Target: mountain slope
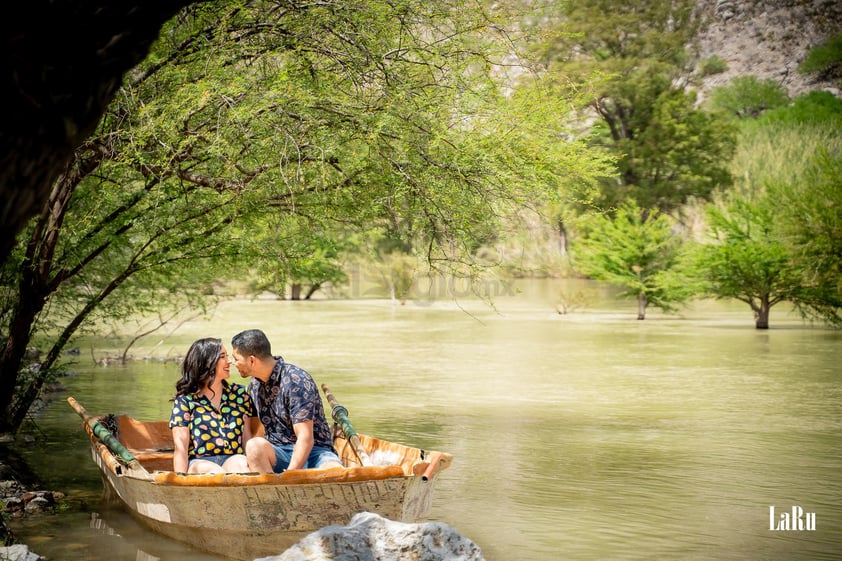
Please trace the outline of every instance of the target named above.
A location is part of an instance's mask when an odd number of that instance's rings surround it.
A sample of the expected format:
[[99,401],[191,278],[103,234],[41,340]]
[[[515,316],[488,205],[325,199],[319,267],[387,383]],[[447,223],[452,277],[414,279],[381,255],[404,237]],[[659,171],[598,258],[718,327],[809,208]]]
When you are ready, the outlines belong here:
[[699,0],[698,5],[707,23],[698,36],[701,60],[716,55],[728,63],[726,72],[705,77],[702,81],[702,94],[714,87],[727,84],[734,76],[753,75],[774,80],[785,86],[791,96],[814,90],[829,90],[839,97],[840,91],[837,83],[819,81],[798,73],[797,68],[812,48],[821,44],[829,38],[842,33],[842,3],[838,0]]

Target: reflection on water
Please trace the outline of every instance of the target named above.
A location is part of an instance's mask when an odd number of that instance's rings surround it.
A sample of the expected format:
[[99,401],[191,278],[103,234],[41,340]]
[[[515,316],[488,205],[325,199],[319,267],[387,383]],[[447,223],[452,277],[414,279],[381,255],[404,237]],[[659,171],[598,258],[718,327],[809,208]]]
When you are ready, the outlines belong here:
[[[263,327],[281,355],[329,384],[360,432],[455,454],[454,464],[439,480],[431,518],[448,522],[480,545],[489,561],[730,559],[735,560],[837,559],[842,547],[842,389],[838,381],[842,333],[806,326],[781,312],[770,331],[756,332],[748,308],[715,305],[697,306],[674,318],[652,313],[647,321],[635,321],[635,310],[610,304],[565,316],[556,314],[553,291],[546,286],[498,301],[494,311],[474,302],[392,305],[388,302],[234,302],[222,304],[212,320],[189,323],[177,337],[148,343],[173,356],[183,353],[194,338],[209,335],[229,337],[246,327]],[[101,483],[88,453],[77,416],[59,400],[38,417],[39,445],[21,450],[48,484],[77,498],[87,511],[17,522],[16,529],[35,551],[59,559],[144,559],[206,561],[215,559],[146,532],[121,511],[105,511],[97,502]],[[176,363],[137,363],[107,369],[80,362],[77,375],[65,380],[68,391],[92,412],[128,413],[143,419],[167,418],[177,370]],[[782,510],[797,505],[816,514],[816,532],[770,532],[769,506]]]
[[224,561],[220,558],[200,553],[171,540],[158,537],[141,527],[125,511],[98,504],[97,509],[91,512],[76,512],[50,516],[32,517],[15,522],[15,529],[18,536],[28,544],[31,550],[48,559],[55,560],[98,561],[106,560],[125,561]]

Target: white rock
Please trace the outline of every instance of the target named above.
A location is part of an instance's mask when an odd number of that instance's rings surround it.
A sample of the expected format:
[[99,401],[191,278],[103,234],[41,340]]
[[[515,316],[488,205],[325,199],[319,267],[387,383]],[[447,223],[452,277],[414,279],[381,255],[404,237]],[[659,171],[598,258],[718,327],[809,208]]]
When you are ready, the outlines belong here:
[[0,560],[17,561],[45,561],[42,557],[30,551],[27,545],[21,544],[15,544],[15,545],[4,547],[0,547]]
[[485,561],[481,550],[474,542],[460,534],[446,523],[432,522],[413,524],[392,521],[372,513],[359,513],[352,518],[348,526],[328,526],[309,535],[279,555],[259,559],[254,561],[323,561],[327,559],[339,561]]

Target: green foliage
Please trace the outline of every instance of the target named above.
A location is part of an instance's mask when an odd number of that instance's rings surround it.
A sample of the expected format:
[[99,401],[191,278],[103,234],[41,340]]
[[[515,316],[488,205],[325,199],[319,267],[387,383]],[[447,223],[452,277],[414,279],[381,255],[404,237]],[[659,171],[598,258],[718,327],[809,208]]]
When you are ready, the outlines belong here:
[[798,71],[803,74],[815,74],[821,79],[837,80],[842,78],[842,34],[831,38],[823,44],[812,48],[808,53],[806,58],[799,66]]
[[708,200],[716,188],[728,185],[732,179],[724,164],[735,146],[735,129],[715,115],[694,109],[694,96],[677,90],[666,90],[652,101],[650,119],[637,127],[637,134],[632,138],[622,138],[615,145],[622,154],[617,166],[624,180],[620,185],[606,183],[602,193],[602,204],[608,206],[619,204],[626,198],[631,198],[644,208],[655,208],[662,212],[672,212],[692,198]]
[[[76,165],[62,180],[46,213],[21,242],[15,268],[3,266],[10,296],[1,313],[14,333],[17,351],[3,355],[1,396],[10,396],[22,349],[29,336],[57,332],[45,363],[54,362],[72,335],[99,318],[125,318],[171,305],[198,307],[216,278],[230,273],[279,290],[286,283],[318,285],[342,280],[340,253],[360,249],[339,240],[369,231],[386,232],[412,263],[424,258],[432,267],[472,261],[474,251],[494,238],[496,220],[529,201],[558,198],[593,181],[605,159],[590,157],[585,146],[564,136],[570,101],[564,96],[505,95],[499,64],[513,47],[499,22],[479,4],[461,0],[445,3],[407,1],[231,2],[196,3],[166,25],[146,61],[129,74],[93,138],[78,151]],[[2,401],[6,421],[22,413],[37,393],[44,377],[36,376],[11,415]],[[523,112],[545,102],[542,112]]]
[[794,99],[792,104],[766,112],[760,118],[740,121],[739,143],[730,170],[735,180],[734,191],[741,196],[750,198],[764,194],[767,185],[776,183],[799,184],[809,179],[804,174],[813,164],[817,154],[827,148],[831,153],[842,149],[842,102],[826,92],[813,92]]
[[791,252],[783,242],[777,230],[777,218],[774,207],[766,200],[755,203],[737,196],[727,208],[709,207],[708,215],[712,242],[701,246],[697,254],[697,266],[704,276],[709,294],[719,298],[733,298],[748,304],[754,312],[757,328],[767,328],[770,308],[785,300],[790,300],[797,294],[799,283],[799,273],[794,265]]
[[[199,307],[214,278],[231,273],[280,289],[281,283],[319,283],[341,280],[339,253],[351,249],[338,240],[371,230],[386,233],[414,263],[422,256],[432,266],[470,261],[475,250],[493,238],[496,219],[524,202],[560,197],[567,188],[588,184],[599,171],[580,142],[562,141],[567,111],[526,115],[522,110],[552,99],[552,110],[571,103],[565,96],[546,96],[537,88],[505,97],[498,64],[512,47],[492,15],[473,2],[430,3],[418,0],[332,1],[312,3],[224,2],[194,4],[165,26],[148,59],[128,75],[94,137],[78,151],[76,165],[58,184],[49,208],[15,256],[17,269],[4,263],[3,282],[10,286],[8,302],[0,310],[16,338],[15,351],[2,355],[0,371],[12,373],[3,380],[0,396],[10,396],[23,347],[30,336],[57,332],[45,363],[47,371],[71,336],[100,317],[114,319],[158,310],[169,305]],[[12,411],[0,400],[0,429],[14,423],[38,392],[44,378],[37,375]]]
[[842,100],[831,93],[826,91],[813,91],[793,99],[791,104],[783,106],[765,112],[755,121],[758,127],[766,126],[785,127],[808,126],[831,130],[842,131]]
[[343,255],[358,250],[349,238],[338,236],[323,225],[303,217],[291,217],[284,223],[283,230],[265,225],[263,231],[252,227],[248,232],[255,237],[265,241],[250,260],[250,265],[247,281],[251,292],[271,291],[285,298],[289,286],[300,286],[307,291],[304,297],[308,298],[327,283],[336,284],[346,281],[346,274],[343,269]]
[[699,76],[703,78],[709,76],[723,73],[728,69],[726,61],[717,55],[713,55],[700,61],[698,70]]
[[[761,298],[765,295],[769,303],[775,297],[789,301],[807,318],[840,325],[840,279],[839,248],[841,211],[839,162],[842,158],[842,102],[823,92],[814,92],[795,99],[792,104],[768,112],[759,118],[742,122],[739,147],[731,169],[736,180],[734,192],[730,196],[732,210],[726,211],[734,223],[753,224],[752,245],[738,246],[733,240],[745,239],[736,226],[719,230],[731,233],[732,245],[742,248],[742,254],[732,249],[734,257],[727,261],[724,248],[720,256],[721,270],[729,270],[733,281],[710,286],[713,292],[731,298],[740,289],[744,300],[759,314],[764,308]],[[777,273],[776,281],[758,282],[758,274],[751,276],[746,271],[761,270],[765,266],[768,278]],[[755,269],[749,269],[744,261],[750,261]],[[765,312],[773,304],[766,303]]]
[[770,79],[760,79],[755,76],[738,76],[732,80],[728,86],[722,86],[714,88],[711,94],[709,105],[714,109],[731,116],[742,118],[754,118],[769,110],[786,105],[789,100],[786,90],[782,85]]
[[639,319],[644,319],[646,307],[651,304],[665,311],[673,311],[676,305],[691,297],[696,288],[684,276],[682,256],[682,239],[673,230],[673,224],[669,216],[653,211],[645,213],[631,201],[620,207],[613,218],[607,215],[595,215],[587,223],[586,236],[573,243],[573,264],[576,269],[589,276],[624,288],[624,295],[636,298],[639,304]]
[[770,189],[770,195],[782,209],[781,226],[784,241],[792,248],[794,266],[800,273],[799,289],[793,302],[805,317],[821,320],[842,327],[842,149],[837,145],[834,154],[828,153],[827,149],[821,151],[815,163],[806,170],[804,182],[775,184]]
[[586,57],[585,63],[589,65],[595,62],[603,74],[625,74],[641,61],[674,69],[685,68],[690,61],[684,48],[694,36],[699,23],[694,10],[695,4],[690,0],[632,0],[620,3],[609,0],[583,0],[576,2],[548,2],[542,13],[539,6],[534,7],[537,11],[533,19],[542,39],[536,46],[547,63],[571,61],[579,57],[571,47],[580,47]]
[[605,150],[617,161],[617,174],[602,183],[593,201],[607,209],[631,198],[640,206],[670,213],[693,198],[708,199],[716,187],[727,185],[730,179],[724,167],[734,144],[734,130],[719,119],[696,108],[693,94],[685,92],[684,86],[692,70],[686,46],[690,44],[699,23],[693,1],[641,0],[619,4],[605,0],[587,0],[580,2],[555,2],[550,5],[557,10],[540,19],[542,27],[550,32],[539,35],[548,38],[535,45],[551,73],[588,83],[590,97],[585,105],[579,107],[585,118],[599,118],[591,137],[592,145]]

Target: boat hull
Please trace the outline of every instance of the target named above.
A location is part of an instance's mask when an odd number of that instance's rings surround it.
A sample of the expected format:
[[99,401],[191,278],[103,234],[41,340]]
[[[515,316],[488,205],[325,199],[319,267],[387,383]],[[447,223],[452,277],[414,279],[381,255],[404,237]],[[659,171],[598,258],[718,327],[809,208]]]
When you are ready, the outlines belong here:
[[[373,452],[395,447],[394,457],[401,457],[397,465],[374,467],[355,466],[345,441],[337,438],[337,449],[349,469],[313,470],[296,470],[280,474],[238,474],[184,475],[165,470],[148,469],[171,461],[171,453],[161,446],[148,453],[129,447],[137,456],[139,462],[127,465],[119,460],[89,429],[92,458],[102,474],[107,498],[119,500],[135,518],[153,531],[201,550],[230,559],[248,561],[261,557],[279,554],[308,534],[328,525],[346,525],[357,512],[373,512],[392,520],[417,521],[429,515],[436,473],[430,473],[430,464],[422,461],[424,451],[360,435]],[[143,424],[128,418],[135,428]],[[449,463],[449,456],[441,464]]]
[[279,554],[308,534],[324,526],[346,525],[355,513],[369,511],[394,520],[414,521],[423,518],[429,511],[433,481],[424,482],[420,477],[395,477],[381,480],[344,483],[228,486],[224,487],[190,487],[161,485],[134,476],[130,473],[115,474],[95,452],[94,459],[100,467],[109,495],[118,499],[141,522],[152,530],[201,550],[240,560],[252,560],[259,557]]

